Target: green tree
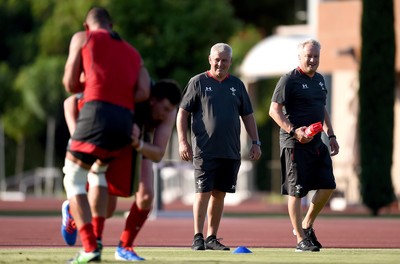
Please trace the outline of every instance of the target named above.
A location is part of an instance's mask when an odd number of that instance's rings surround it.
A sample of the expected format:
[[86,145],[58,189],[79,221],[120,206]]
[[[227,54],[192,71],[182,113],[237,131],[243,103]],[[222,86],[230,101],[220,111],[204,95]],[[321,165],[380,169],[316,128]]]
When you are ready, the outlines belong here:
[[0,61],[6,61],[10,69],[16,69],[21,65],[30,61],[35,57],[35,51],[37,48],[34,41],[34,36],[31,34],[34,29],[34,23],[29,2],[29,0],[2,0],[0,3],[0,16],[2,20],[0,27],[0,33],[2,37],[2,41],[0,41]]
[[262,35],[257,28],[251,25],[247,25],[238,31],[230,38],[228,42],[231,46],[233,50],[232,61],[233,59],[233,68],[237,73],[239,67],[247,54],[258,42],[262,40]]
[[39,57],[34,64],[25,67],[21,69],[16,79],[15,86],[17,90],[21,92],[22,98],[22,104],[26,106],[28,111],[34,115],[38,119],[44,121],[50,116],[54,116],[54,111],[58,106],[62,104],[63,100],[66,96],[66,93],[63,88],[61,81],[63,74],[65,60],[64,57],[58,57],[55,56],[51,57]]
[[11,101],[12,103],[12,91],[13,75],[11,70],[7,64],[3,62],[0,62],[0,88],[1,86],[0,93],[0,109],[1,117],[6,110],[6,109],[12,106]]
[[139,0],[135,1],[114,1],[108,6],[115,22],[115,29],[124,38],[132,44],[140,51],[151,74],[155,79],[164,78],[175,78],[181,85],[185,85],[191,76],[209,68],[207,56],[208,56],[210,47],[217,42],[225,42],[240,28],[241,24],[233,15],[233,9],[227,0],[216,1],[212,0],[195,1],[191,0],[170,0],[154,1]]
[[68,49],[71,37],[76,31],[84,30],[83,23],[88,10],[95,5],[106,5],[111,2],[108,0],[98,1],[92,0],[86,0],[84,1],[78,0],[60,1],[54,0],[48,1],[32,1],[33,17],[42,21],[41,27],[37,34],[37,41],[39,49],[38,55],[43,56],[52,56],[57,55],[66,57],[68,53]]
[[235,10],[234,15],[246,23],[251,24],[255,26],[266,35],[274,34],[274,29],[278,26],[282,25],[303,24],[307,21],[305,14],[308,0],[279,0],[257,1],[229,0],[231,3]]
[[[66,96],[61,82],[64,64],[68,53],[69,42],[74,32],[84,29],[82,25],[87,12],[91,6],[98,5],[106,7],[110,12],[114,20],[114,29],[120,33],[122,37],[134,45],[140,51],[151,74],[154,79],[167,78],[176,78],[183,86],[193,74],[208,69],[207,56],[211,45],[217,42],[227,41],[240,25],[239,21],[233,17],[233,10],[227,0],[217,1],[207,0],[199,2],[195,1],[171,0],[149,1],[142,0],[130,1],[90,0],[83,1],[79,0],[62,1],[52,0],[43,1],[27,0],[2,0],[0,4],[0,14],[2,18],[0,33],[5,36],[0,45],[0,81],[2,85],[0,105],[6,136],[15,142],[16,147],[6,153],[16,153],[19,170],[30,169],[23,165],[24,160],[38,164],[42,161],[42,152],[24,159],[24,152],[36,149],[31,146],[45,143],[46,125],[50,119],[55,118],[59,124],[63,123],[62,102]],[[61,153],[65,154],[65,146],[61,146]]]
[[373,215],[378,215],[379,209],[394,201],[395,197],[391,179],[391,172],[393,145],[395,71],[395,46],[393,1],[389,0],[385,1],[364,0],[362,18],[362,58],[360,68],[360,83],[359,96],[360,104],[359,123],[361,171],[361,192],[364,204],[372,211]]
[[[24,171],[25,163],[26,149],[32,150],[32,146],[36,143],[38,137],[44,130],[45,125],[52,122],[58,117],[56,109],[61,105],[65,94],[60,81],[62,75],[64,63],[64,58],[56,57],[46,58],[38,58],[34,64],[23,67],[16,78],[14,83],[15,93],[19,98],[19,103],[14,106],[3,116],[3,120],[6,134],[15,140],[16,144],[15,174],[20,175]],[[35,167],[39,165],[37,162],[42,161],[43,155],[33,155],[33,160],[36,161]],[[52,153],[47,154],[52,156]]]
[[[34,35],[30,33],[34,32],[34,24],[31,12],[29,0],[23,0],[19,1],[11,0],[5,0],[0,2],[0,15],[2,18],[0,29],[0,33],[3,37],[0,43],[1,85],[1,96],[0,103],[1,115],[0,117],[3,124],[6,136],[5,142],[6,164],[6,175],[13,173],[17,174],[23,171],[20,166],[15,165],[18,160],[23,160],[22,156],[11,157],[10,153],[15,153],[23,149],[23,136],[25,127],[20,126],[24,119],[31,120],[29,115],[24,114],[24,107],[21,102],[21,97],[19,92],[14,89],[14,80],[20,66],[33,60],[35,56],[35,51],[37,47],[34,42]],[[15,145],[8,143],[16,143]]]

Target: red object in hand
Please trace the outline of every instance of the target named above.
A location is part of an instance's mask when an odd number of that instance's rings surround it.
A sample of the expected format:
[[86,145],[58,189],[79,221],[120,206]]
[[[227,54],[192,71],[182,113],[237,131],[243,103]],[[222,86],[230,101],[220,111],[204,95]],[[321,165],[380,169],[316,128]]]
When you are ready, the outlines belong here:
[[310,137],[316,135],[318,133],[323,131],[323,127],[321,122],[317,122],[317,123],[312,124],[305,129],[305,131],[306,135]]

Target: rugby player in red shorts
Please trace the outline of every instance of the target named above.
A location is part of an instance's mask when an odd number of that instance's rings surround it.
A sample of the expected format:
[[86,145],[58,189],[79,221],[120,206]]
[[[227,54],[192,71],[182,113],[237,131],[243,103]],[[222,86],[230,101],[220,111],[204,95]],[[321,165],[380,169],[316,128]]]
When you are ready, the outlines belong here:
[[[154,85],[151,89],[150,99],[142,103],[136,104],[135,109],[135,122],[140,131],[140,135],[134,133],[133,138],[132,146],[127,148],[115,159],[110,164],[106,173],[109,195],[107,217],[111,217],[116,207],[117,197],[129,197],[135,194],[135,200],[133,203],[123,231],[120,237],[120,241],[115,253],[115,258],[119,260],[132,261],[144,260],[135,253],[133,249],[133,242],[147,218],[151,209],[154,195],[152,162],[159,162],[164,155],[175,121],[177,107],[181,98],[181,92],[179,87],[174,81],[168,80],[161,80]],[[73,133],[79,109],[84,102],[83,98],[75,96],[66,99],[64,103],[65,116],[70,133]],[[63,236],[67,243],[71,245],[75,244],[76,238],[73,238],[73,233],[64,231]],[[91,203],[93,215],[96,215],[96,210],[95,201]],[[100,232],[95,235],[100,242],[102,234]],[[140,172],[139,183],[137,187],[135,185]],[[95,231],[97,230],[95,221],[93,223]],[[89,188],[96,188],[91,184]],[[68,228],[73,231],[73,226]],[[91,175],[89,173],[89,183]]]
[[[63,171],[65,175],[63,182],[70,205],[70,210],[75,222],[84,249],[68,263],[86,263],[101,260],[101,249],[98,245],[92,223],[93,218],[98,222],[98,226],[101,230],[104,225],[108,192],[104,173],[107,169],[109,162],[125,147],[132,143],[131,137],[133,120],[134,102],[140,99],[146,100],[150,92],[150,79],[139,52],[112,30],[111,17],[105,8],[95,7],[90,9],[85,19],[84,25],[86,30],[75,33],[71,40],[63,78],[63,83],[67,92],[74,93],[84,92],[85,103],[79,114],[74,132],[67,150]],[[94,180],[100,187],[88,194],[86,187],[88,174],[94,164],[97,172]],[[91,197],[97,201],[98,216],[93,217],[87,197]],[[83,83],[80,78],[82,74],[86,77]]]

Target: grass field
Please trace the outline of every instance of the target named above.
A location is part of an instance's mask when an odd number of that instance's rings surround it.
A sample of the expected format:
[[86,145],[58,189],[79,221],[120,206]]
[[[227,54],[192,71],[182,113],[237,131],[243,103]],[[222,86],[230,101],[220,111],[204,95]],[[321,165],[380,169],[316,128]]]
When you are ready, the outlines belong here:
[[[342,249],[336,248],[322,249],[321,252],[305,253],[304,252],[298,253],[290,248],[249,248],[253,253],[241,254],[233,254],[234,247],[231,251],[193,251],[187,248],[155,247],[139,247],[135,249],[138,254],[146,259],[145,263],[171,263],[175,264],[200,263],[214,264],[245,263],[299,263],[350,264],[360,263],[365,264],[371,263],[372,264],[382,263],[387,264],[398,264],[400,260],[400,249]],[[55,263],[64,263],[76,254],[79,248],[41,248],[0,248],[0,263],[28,263],[32,264]],[[114,248],[106,247],[103,251],[101,263],[125,263],[114,260]]]

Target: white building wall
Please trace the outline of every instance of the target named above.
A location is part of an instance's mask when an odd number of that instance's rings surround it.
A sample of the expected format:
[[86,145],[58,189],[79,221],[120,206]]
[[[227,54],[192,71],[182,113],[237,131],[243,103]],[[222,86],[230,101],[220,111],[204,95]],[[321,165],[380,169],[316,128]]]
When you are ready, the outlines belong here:
[[394,134],[393,145],[394,143],[393,154],[392,177],[392,182],[394,186],[395,194],[397,195],[399,203],[400,203],[400,86],[398,86],[396,90],[395,107],[394,106],[395,111],[394,118]]
[[347,202],[351,204],[360,203],[359,182],[358,173],[357,173],[359,161],[358,149],[356,136],[357,136],[358,102],[358,93],[359,85],[357,72],[353,71],[336,71],[332,74],[331,103],[332,105],[331,118],[333,126],[340,148],[339,154],[332,157],[334,170],[337,186],[337,190],[344,192]]
[[[332,109],[331,118],[340,148],[340,153],[332,158],[337,185],[337,189],[344,192],[348,203],[361,203],[358,171],[359,167],[359,150],[357,138],[357,123],[359,107],[358,104],[358,91],[359,87],[358,78],[358,72],[349,70],[350,71],[335,71],[332,75]],[[392,171],[391,169],[393,187],[398,198],[400,195],[400,104],[400,89],[396,88],[396,97],[394,109],[395,113],[394,127],[393,150]]]

